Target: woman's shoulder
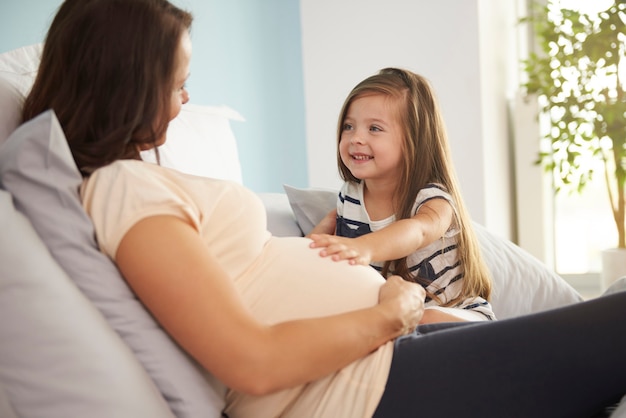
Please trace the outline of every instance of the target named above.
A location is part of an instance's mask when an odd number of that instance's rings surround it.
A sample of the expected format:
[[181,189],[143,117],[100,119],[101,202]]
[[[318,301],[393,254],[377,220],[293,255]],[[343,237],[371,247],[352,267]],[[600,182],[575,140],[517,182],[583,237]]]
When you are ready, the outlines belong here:
[[140,160],[128,159],[124,159],[122,160],[117,160],[105,166],[98,168],[92,175],[100,176],[105,175],[140,175],[150,171],[154,171],[156,167],[162,168],[156,164]]
[[[158,165],[138,160],[117,160],[117,161],[97,169],[84,181],[81,190],[81,196],[84,201],[108,200],[108,196],[116,196],[125,193],[129,195],[145,194],[156,189],[163,189],[168,182],[164,181],[167,177],[163,172],[164,169]],[[133,190],[133,194],[128,192]]]
[[99,183],[106,179],[111,179],[119,177],[141,175],[149,168],[145,167],[149,164],[138,160],[117,160],[109,164],[101,167],[97,169],[91,174],[87,180],[87,183]]
[[[123,160],[118,160],[110,164],[97,169],[92,174],[86,182],[91,183],[105,184],[115,182],[150,184],[161,184],[167,179],[171,180],[182,176],[175,170],[163,167],[155,163],[147,162],[141,160],[125,159]],[[176,180],[177,182],[184,180]]]

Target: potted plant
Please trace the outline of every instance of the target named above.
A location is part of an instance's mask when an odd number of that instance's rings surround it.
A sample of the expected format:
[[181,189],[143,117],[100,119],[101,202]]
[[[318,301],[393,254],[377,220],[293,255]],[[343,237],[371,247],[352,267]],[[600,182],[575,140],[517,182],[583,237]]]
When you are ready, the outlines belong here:
[[[540,111],[549,126],[542,138],[543,147],[539,152],[537,162],[553,174],[556,193],[567,191],[583,192],[590,179],[601,175],[605,181],[618,238],[616,248],[603,251],[603,280],[613,280],[626,273],[625,189],[626,169],[626,56],[626,0],[615,0],[613,4],[597,14],[589,14],[561,7],[557,0],[549,0],[543,4],[535,3],[529,17],[522,20],[531,24],[539,50],[530,54],[523,63],[528,79],[523,85],[527,93],[537,95]],[[616,253],[622,258],[615,265],[622,270],[615,273],[608,273],[610,258]],[[601,171],[588,162],[593,160],[601,161]]]

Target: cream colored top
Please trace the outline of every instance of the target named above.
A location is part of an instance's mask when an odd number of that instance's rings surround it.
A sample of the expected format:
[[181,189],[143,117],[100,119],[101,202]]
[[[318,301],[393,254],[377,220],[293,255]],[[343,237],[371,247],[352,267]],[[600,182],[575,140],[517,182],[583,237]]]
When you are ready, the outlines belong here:
[[[309,240],[301,237],[280,238],[271,236],[266,227],[266,215],[262,202],[254,193],[236,183],[188,175],[152,164],[133,160],[124,160],[99,169],[84,183],[81,192],[84,206],[94,223],[98,240],[103,252],[113,259],[121,239],[133,224],[148,216],[167,214],[182,217],[195,228],[232,278],[244,301],[259,320],[269,324],[294,319],[328,315],[375,305],[383,278],[369,266],[355,266],[320,257],[317,251],[309,248]],[[322,379],[266,396],[255,397],[231,391],[226,392],[226,411],[231,418],[250,417],[254,418],[275,417],[371,417],[380,401],[388,376],[394,344],[390,341],[369,355]]]

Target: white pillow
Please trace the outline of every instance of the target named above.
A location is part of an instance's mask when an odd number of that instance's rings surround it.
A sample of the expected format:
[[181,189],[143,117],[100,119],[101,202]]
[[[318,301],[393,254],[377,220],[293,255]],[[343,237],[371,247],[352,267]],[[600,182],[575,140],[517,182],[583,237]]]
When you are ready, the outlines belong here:
[[0,54],[0,73],[1,77],[11,82],[23,96],[27,95],[33,83],[37,73],[43,45],[40,43],[23,47]]
[[[236,141],[230,125],[230,120],[243,121],[243,117],[234,110],[225,106],[213,107],[190,104],[184,105],[178,116],[171,121],[167,133],[167,141],[159,147],[160,161],[162,166],[173,168],[194,175],[224,179],[242,183],[242,176]],[[147,161],[155,162],[155,151],[144,151],[141,158]]]
[[0,54],[0,143],[1,145],[17,127],[21,120],[21,111],[25,97],[29,91],[36,75],[39,63],[42,48],[42,44],[35,44]]
[[609,286],[603,293],[603,295],[607,295],[619,292],[626,291],[626,276],[625,276],[618,279]]
[[[563,279],[548,268],[532,255],[511,242],[496,236],[479,224],[474,223],[474,228],[482,250],[485,261],[492,274],[494,283],[491,303],[497,318],[502,319],[540,311],[582,301],[582,297]],[[285,185],[284,189],[287,195],[295,217],[304,235],[308,234],[315,225],[331,210],[336,206],[337,191],[314,189],[300,189]]]

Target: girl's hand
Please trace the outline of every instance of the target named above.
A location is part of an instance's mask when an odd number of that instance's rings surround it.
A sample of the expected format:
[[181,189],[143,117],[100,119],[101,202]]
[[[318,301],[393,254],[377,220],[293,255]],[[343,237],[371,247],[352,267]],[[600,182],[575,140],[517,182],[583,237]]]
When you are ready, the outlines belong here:
[[310,245],[311,248],[321,248],[320,256],[325,257],[329,256],[335,261],[348,260],[350,264],[354,264],[369,265],[372,260],[372,254],[368,246],[364,245],[363,241],[358,238],[352,238],[340,237],[335,235],[321,234],[312,234],[308,237],[314,241]]
[[379,304],[385,306],[389,306],[391,313],[398,316],[400,321],[399,332],[398,336],[404,335],[413,331],[420,322],[424,313],[424,309],[425,291],[422,286],[413,282],[405,281],[399,276],[394,275],[387,278],[386,282],[381,286],[379,294]]

